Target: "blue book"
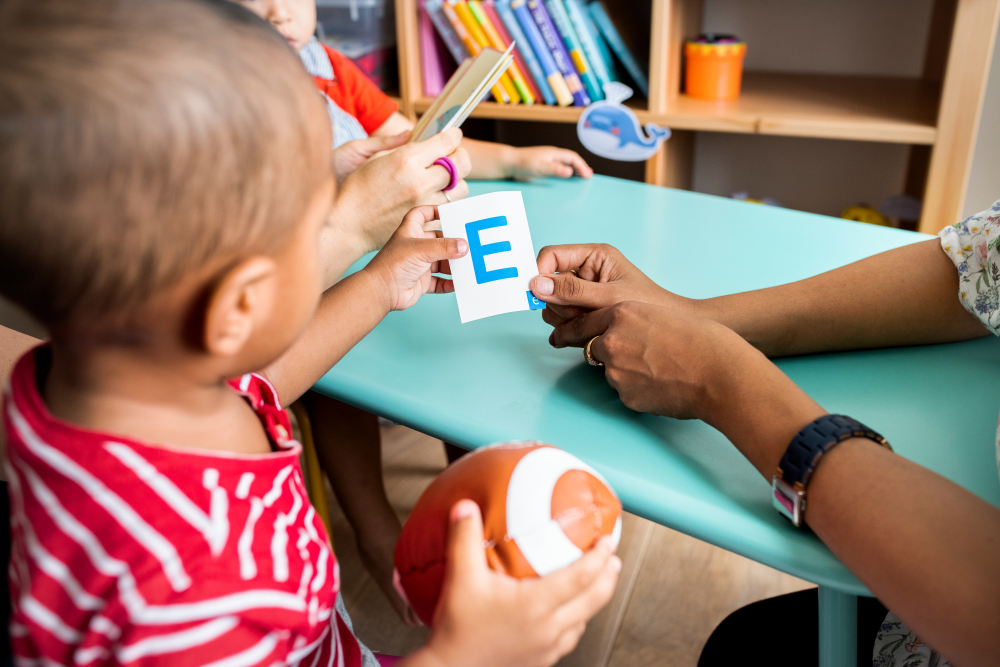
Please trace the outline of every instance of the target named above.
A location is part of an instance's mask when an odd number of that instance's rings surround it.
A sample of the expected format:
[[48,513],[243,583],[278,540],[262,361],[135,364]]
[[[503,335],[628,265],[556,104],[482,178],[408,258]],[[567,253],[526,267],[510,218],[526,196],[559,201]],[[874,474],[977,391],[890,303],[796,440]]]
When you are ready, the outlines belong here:
[[516,48],[520,53],[547,105],[556,105],[556,99],[551,87],[548,82],[542,67],[527,37],[522,30],[513,12],[510,8],[510,0],[495,0],[494,7],[506,27],[511,38],[516,44]]
[[602,100],[604,96],[598,79],[575,30],[562,0],[544,0],[551,19],[562,39],[564,47],[589,96],[593,101]]
[[574,104],[574,99],[561,72],[548,48],[540,31],[528,8],[525,0],[509,0],[509,7],[514,13],[521,27],[543,70],[545,79],[550,85],[559,106],[568,106]]
[[585,4],[583,7],[583,17],[589,30],[593,37],[601,56],[605,63],[611,81],[618,82],[621,80],[619,69],[614,57],[606,41],[594,21],[588,8]]
[[[605,84],[612,81],[606,64],[589,26],[586,19],[586,9],[579,0],[562,0],[569,18],[578,37],[588,62],[591,66],[598,81],[598,86],[602,92]],[[603,100],[603,92],[599,98]]]
[[588,106],[591,101],[562,42],[561,38],[544,5],[542,0],[527,0],[526,4],[550,52],[572,95],[575,106]]
[[630,50],[621,37],[607,13],[601,0],[598,0],[589,5],[591,15],[601,32],[607,40],[612,50],[622,63],[630,76],[643,94],[648,97],[649,91],[648,78]]

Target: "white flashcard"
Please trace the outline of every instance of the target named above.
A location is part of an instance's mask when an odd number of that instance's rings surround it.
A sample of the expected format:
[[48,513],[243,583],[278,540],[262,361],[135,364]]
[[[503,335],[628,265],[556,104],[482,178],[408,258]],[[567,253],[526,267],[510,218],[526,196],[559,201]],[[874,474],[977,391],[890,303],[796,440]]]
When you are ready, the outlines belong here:
[[544,308],[545,304],[534,297],[529,288],[530,281],[538,274],[536,261],[522,198],[520,191],[505,191],[478,196],[439,206],[438,210],[444,237],[466,239],[470,248],[467,255],[450,263],[462,323],[503,313]]

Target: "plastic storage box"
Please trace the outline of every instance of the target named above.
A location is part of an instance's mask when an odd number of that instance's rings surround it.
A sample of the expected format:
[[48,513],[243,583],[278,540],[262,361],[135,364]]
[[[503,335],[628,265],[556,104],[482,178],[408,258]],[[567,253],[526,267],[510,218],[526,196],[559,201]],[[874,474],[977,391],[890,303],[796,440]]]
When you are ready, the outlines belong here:
[[393,0],[317,0],[317,37],[328,46],[342,53],[351,60],[383,91],[394,91],[398,89],[398,80],[396,54],[396,31]]

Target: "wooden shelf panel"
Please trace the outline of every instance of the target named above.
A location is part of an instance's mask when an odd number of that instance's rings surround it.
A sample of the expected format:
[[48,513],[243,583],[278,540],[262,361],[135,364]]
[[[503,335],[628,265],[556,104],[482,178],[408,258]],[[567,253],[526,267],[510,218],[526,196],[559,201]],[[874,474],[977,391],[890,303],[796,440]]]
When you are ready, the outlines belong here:
[[[470,117],[497,119],[571,123],[575,123],[583,111],[583,107],[560,107],[541,104],[525,105],[498,104],[494,102],[487,101],[480,103],[472,113]],[[419,98],[415,103],[415,109],[418,114],[425,112],[433,102],[433,98]],[[635,111],[642,122],[648,121],[649,113],[644,109],[635,107],[627,103]]]
[[[912,79],[803,74],[746,72],[741,97],[733,102],[709,102],[694,100],[682,95],[669,102],[665,113],[652,113],[643,108],[634,108],[641,123],[651,121],[676,129],[793,136],[916,144],[934,144],[937,133],[935,125],[940,86]],[[473,113],[472,117],[553,122],[576,122],[583,110],[578,107],[555,107],[543,105],[501,105],[491,102],[482,102]],[[425,111],[433,101],[428,98],[416,100],[415,107],[418,113]]]
[[654,121],[678,129],[702,130],[917,144],[933,144],[936,137],[936,119],[940,86],[913,79],[805,74],[745,72],[741,97],[733,102],[710,102],[695,100],[682,95],[669,102],[666,113],[654,117]]

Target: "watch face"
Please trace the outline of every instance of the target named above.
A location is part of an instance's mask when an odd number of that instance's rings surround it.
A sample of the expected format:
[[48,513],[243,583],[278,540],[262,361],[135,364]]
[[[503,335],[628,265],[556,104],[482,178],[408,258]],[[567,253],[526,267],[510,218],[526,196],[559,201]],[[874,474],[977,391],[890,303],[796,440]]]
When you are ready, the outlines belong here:
[[801,524],[801,516],[804,509],[804,492],[798,491],[776,476],[772,479],[772,503],[776,510],[787,518],[798,528]]

